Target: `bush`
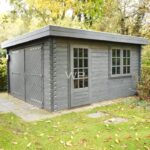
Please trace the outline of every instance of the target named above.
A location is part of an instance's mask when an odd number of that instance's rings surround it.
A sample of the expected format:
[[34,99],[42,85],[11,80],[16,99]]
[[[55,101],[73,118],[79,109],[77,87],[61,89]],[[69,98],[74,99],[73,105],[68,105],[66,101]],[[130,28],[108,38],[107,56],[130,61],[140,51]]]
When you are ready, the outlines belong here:
[[0,58],[0,91],[5,91],[7,88],[7,62],[6,58]]
[[139,98],[143,100],[145,99],[146,100],[150,101],[150,66],[144,66],[146,67],[142,67],[141,76],[141,78],[137,86],[137,90]]
[[142,65],[146,66],[150,66],[150,45],[146,45],[148,46],[145,46],[143,51],[142,54]]

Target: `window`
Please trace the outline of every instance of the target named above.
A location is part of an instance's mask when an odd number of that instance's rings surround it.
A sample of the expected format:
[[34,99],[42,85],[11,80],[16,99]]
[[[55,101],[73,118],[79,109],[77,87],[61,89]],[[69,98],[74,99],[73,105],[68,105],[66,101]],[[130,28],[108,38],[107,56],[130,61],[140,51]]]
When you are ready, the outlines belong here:
[[120,56],[121,56],[120,53],[120,49],[113,49],[112,52],[112,72],[113,76],[115,74],[120,74],[120,66],[121,64],[120,59],[121,61]]
[[130,50],[122,49],[112,49],[111,54],[111,75],[113,76],[117,76],[126,75],[130,74],[130,56],[131,58]]
[[129,74],[130,72],[130,51],[128,50],[123,50],[123,74]]
[[88,49],[84,48],[74,48],[73,51],[73,65],[74,81],[74,87],[75,89],[79,88],[83,88],[88,87]]

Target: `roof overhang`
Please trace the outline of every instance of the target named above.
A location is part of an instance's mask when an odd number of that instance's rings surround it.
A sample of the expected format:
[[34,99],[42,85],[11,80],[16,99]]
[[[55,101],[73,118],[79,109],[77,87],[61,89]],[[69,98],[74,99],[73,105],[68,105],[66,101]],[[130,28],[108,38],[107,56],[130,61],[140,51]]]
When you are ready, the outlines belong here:
[[29,33],[22,35],[10,40],[8,40],[2,43],[1,46],[3,48],[8,48],[17,45],[21,44],[38,39],[45,37],[51,36],[64,37],[74,38],[83,39],[95,40],[102,41],[116,42],[123,43],[135,44],[142,45],[146,45],[150,42],[147,39],[140,37],[126,35],[116,34],[114,33],[100,32],[85,30],[76,29],[60,27],[58,26],[52,26],[50,25],[45,27]]

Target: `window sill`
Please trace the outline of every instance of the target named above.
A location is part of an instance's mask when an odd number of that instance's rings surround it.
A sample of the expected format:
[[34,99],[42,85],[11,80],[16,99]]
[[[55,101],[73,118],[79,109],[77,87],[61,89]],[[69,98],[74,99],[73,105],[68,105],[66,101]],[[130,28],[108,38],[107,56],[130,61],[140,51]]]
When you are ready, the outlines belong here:
[[109,77],[110,79],[121,78],[131,78],[133,76],[130,74],[124,74],[120,75],[110,75]]

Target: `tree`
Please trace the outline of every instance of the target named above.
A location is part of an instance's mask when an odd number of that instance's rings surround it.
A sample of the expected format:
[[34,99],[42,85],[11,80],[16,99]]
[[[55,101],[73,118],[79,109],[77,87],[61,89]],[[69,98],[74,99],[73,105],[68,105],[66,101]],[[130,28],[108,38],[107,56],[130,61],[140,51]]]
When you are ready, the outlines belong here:
[[148,31],[147,34],[149,33],[149,29],[146,21],[144,20],[148,17],[145,16],[149,13],[150,13],[150,1],[148,0],[139,1],[129,0],[116,0],[112,1],[110,0],[106,0],[103,9],[103,15],[102,20],[100,23],[100,30],[104,31],[115,32],[122,33],[120,34],[136,35],[138,36],[143,35],[142,32],[144,28],[142,27],[147,26],[146,31]]

